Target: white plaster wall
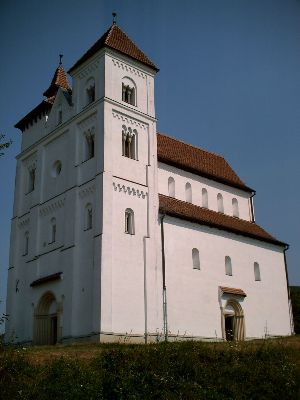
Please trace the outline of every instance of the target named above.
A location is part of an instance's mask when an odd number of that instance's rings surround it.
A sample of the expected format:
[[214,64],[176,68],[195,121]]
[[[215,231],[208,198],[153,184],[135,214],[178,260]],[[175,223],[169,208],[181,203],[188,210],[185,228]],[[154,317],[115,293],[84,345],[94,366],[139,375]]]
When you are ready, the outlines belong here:
[[[247,296],[241,304],[245,315],[246,337],[264,337],[266,325],[269,334],[276,335],[287,335],[291,334],[290,328],[283,249],[278,247],[211,228],[168,217],[166,217],[164,226],[165,234],[166,276],[168,307],[168,323],[170,332],[174,334],[178,333],[212,338],[216,337],[221,338],[221,317],[218,290],[218,286],[225,286],[244,290]],[[198,248],[200,255],[201,270],[193,269],[192,260],[192,248]],[[225,256],[231,256],[233,276],[225,276]],[[259,263],[261,272],[261,281],[255,281],[253,265],[255,261]]]
[[44,135],[47,118],[46,116],[41,116],[41,119],[37,118],[37,122],[32,121],[22,134],[22,138],[21,151],[23,151],[38,141]]
[[251,220],[250,213],[250,194],[241,190],[223,184],[185,171],[169,165],[159,162],[158,165],[158,189],[160,193],[168,196],[168,181],[169,177],[173,177],[175,181],[175,198],[186,202],[185,191],[185,186],[188,181],[191,185],[192,189],[192,203],[199,206],[202,206],[202,190],[203,188],[207,189],[208,195],[208,208],[214,211],[218,211],[217,202],[217,197],[218,193],[221,193],[223,197],[224,209],[224,213],[233,216],[232,199],[235,198],[238,200],[239,210],[239,218],[247,220]]

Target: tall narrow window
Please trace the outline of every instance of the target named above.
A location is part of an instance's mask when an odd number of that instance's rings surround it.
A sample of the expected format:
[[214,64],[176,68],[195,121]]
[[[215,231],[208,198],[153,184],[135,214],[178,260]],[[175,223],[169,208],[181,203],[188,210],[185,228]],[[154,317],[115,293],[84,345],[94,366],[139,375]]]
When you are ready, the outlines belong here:
[[27,230],[24,235],[24,251],[23,255],[28,255],[29,249],[29,233]]
[[87,204],[85,210],[85,230],[87,230],[92,229],[93,219],[93,213],[92,206],[91,204]]
[[203,188],[202,191],[202,207],[204,208],[208,208],[208,194],[207,189]]
[[233,216],[235,217],[239,217],[239,212],[238,201],[235,197],[234,199],[233,197],[232,202]]
[[123,126],[122,133],[122,155],[129,158],[138,160],[137,159],[137,132],[135,129],[133,130],[130,128],[125,127],[127,126]]
[[170,197],[175,197],[175,181],[173,177],[169,177],[168,180],[168,192]]
[[134,86],[127,85],[123,83],[122,84],[122,101],[123,101],[129,104],[134,105],[135,105],[135,90]]
[[28,193],[33,191],[35,188],[36,170],[36,168],[34,167],[32,167],[28,169]]
[[226,275],[231,276],[232,276],[232,265],[231,258],[228,256],[226,256],[225,259],[225,271]]
[[94,133],[90,132],[88,132],[85,134],[86,146],[86,155],[85,159],[88,160],[94,157],[95,153],[95,145],[94,140],[95,142],[95,137]]
[[192,203],[192,188],[190,183],[188,181],[185,186],[185,193],[186,201]]
[[56,240],[56,220],[57,219],[53,218],[51,220],[51,225],[50,229],[51,227],[50,234],[50,243],[54,243]]
[[255,281],[261,281],[260,268],[259,264],[256,262],[254,262],[254,273]]
[[62,109],[61,105],[58,106],[57,117],[57,123],[58,125],[62,123]]
[[87,105],[95,101],[95,82],[93,78],[91,78],[87,81],[86,88],[86,103]]
[[217,198],[217,202],[218,212],[224,213],[224,210],[223,197],[221,193],[218,193]]
[[134,214],[133,210],[128,208],[128,209],[125,210],[125,233],[133,235],[135,234],[134,223]]
[[197,269],[200,270],[200,263],[199,250],[197,248],[193,248],[192,251],[192,257],[193,265],[193,269]]

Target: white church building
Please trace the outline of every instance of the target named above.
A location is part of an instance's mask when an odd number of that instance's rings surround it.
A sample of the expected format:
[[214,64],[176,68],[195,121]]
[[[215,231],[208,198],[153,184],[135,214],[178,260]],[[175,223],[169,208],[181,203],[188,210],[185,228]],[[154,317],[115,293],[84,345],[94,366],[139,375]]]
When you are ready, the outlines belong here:
[[151,342],[165,339],[236,340],[288,335],[293,333],[289,297],[285,252],[288,246],[271,235],[255,223],[253,197],[255,192],[240,179],[223,157],[157,132],[154,96],[154,80],[158,69],[114,22],[106,33],[67,71],[72,78],[72,90],[61,62],[55,72],[50,87],[42,94],[46,98],[15,125],[22,133],[22,147],[17,159],[17,164],[8,279],[6,341],[13,337],[16,342],[39,344],[65,343],[78,340]]

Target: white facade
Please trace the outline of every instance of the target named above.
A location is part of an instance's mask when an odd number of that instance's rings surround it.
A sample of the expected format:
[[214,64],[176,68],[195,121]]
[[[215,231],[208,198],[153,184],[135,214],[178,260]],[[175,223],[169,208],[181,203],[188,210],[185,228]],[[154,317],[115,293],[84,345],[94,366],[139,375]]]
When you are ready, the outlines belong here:
[[[134,340],[157,340],[163,335],[212,339],[228,339],[228,328],[232,328],[236,339],[291,334],[290,315],[283,244],[272,243],[166,215],[162,225],[158,193],[203,207],[203,189],[207,189],[208,209],[252,222],[251,193],[158,161],[154,93],[155,69],[133,58],[105,46],[72,71],[73,85],[72,99],[64,88],[59,88],[50,111],[28,123],[24,123],[21,152],[17,158],[15,199],[12,223],[9,278],[8,283],[6,340],[14,337],[17,342],[51,343],[90,338],[101,341],[116,340],[127,335]],[[232,275],[225,275],[225,256],[231,259]],[[175,193],[170,194],[168,183],[170,176],[175,181]],[[228,288],[240,288],[237,294],[228,292]]]

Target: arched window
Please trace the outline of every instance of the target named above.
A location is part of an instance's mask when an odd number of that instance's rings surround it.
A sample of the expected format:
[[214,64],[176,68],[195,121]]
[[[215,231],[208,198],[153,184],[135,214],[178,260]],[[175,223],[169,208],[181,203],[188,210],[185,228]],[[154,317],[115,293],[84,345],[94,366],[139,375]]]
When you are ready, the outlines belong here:
[[87,204],[85,208],[85,230],[87,230],[92,229],[93,219],[93,213],[92,206],[91,204]]
[[56,240],[56,219],[54,218],[52,218],[50,222],[51,222],[50,237],[50,243],[54,243]]
[[92,130],[88,130],[85,134],[85,161],[86,161],[94,157],[95,153],[95,136],[93,128]]
[[234,199],[233,197],[232,202],[233,216],[235,217],[239,217],[239,212],[238,201],[235,197]]
[[35,188],[36,170],[35,166],[28,168],[28,193],[33,191]]
[[203,188],[202,191],[202,207],[204,208],[208,208],[208,194],[207,189]]
[[186,201],[192,203],[192,188],[190,183],[188,181],[185,186],[185,193]]
[[193,248],[192,251],[193,268],[194,269],[196,269],[200,270],[200,263],[199,250],[197,248]]
[[24,235],[24,251],[23,255],[28,255],[29,249],[29,233],[27,230]]
[[256,262],[254,262],[254,273],[255,281],[261,281],[260,271],[260,267],[258,263]]
[[136,86],[133,80],[129,78],[125,77],[122,81],[122,101],[135,106],[136,104]]
[[133,235],[135,234],[134,223],[134,213],[132,209],[127,208],[125,211],[125,233]]
[[217,198],[217,202],[218,212],[224,213],[224,210],[223,197],[221,193],[218,193]]
[[175,197],[175,181],[173,177],[169,177],[168,180],[168,192],[170,197]]
[[226,256],[225,259],[225,271],[226,275],[231,276],[232,276],[232,265],[231,258],[228,256]]
[[62,123],[62,107],[63,106],[59,105],[57,111],[57,125],[58,125]]
[[129,127],[128,129],[124,124],[122,127],[122,155],[129,158],[137,160],[137,132],[135,129],[133,130]]
[[95,83],[94,78],[89,78],[86,84],[86,105],[87,105],[95,101]]

